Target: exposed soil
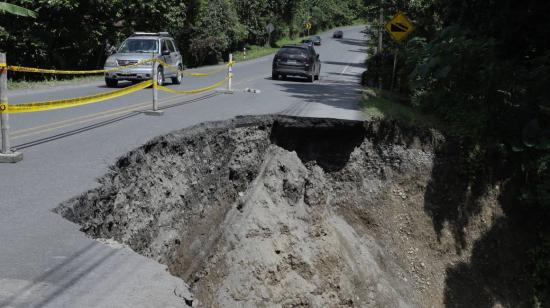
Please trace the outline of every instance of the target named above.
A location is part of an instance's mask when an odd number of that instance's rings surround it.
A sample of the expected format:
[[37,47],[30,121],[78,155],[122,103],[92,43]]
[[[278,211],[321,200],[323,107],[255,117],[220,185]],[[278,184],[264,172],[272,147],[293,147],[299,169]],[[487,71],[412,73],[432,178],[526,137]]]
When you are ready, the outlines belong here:
[[168,266],[170,272],[188,282],[193,298],[187,294],[181,305],[212,307],[278,306],[285,307],[514,307],[526,305],[528,290],[524,233],[507,218],[499,201],[501,187],[498,183],[477,191],[459,177],[449,142],[436,132],[403,127],[393,122],[363,122],[274,116],[270,117],[244,117],[229,121],[203,124],[158,138],[122,157],[100,181],[101,186],[63,204],[55,211],[81,225],[83,231],[93,237],[117,241]]

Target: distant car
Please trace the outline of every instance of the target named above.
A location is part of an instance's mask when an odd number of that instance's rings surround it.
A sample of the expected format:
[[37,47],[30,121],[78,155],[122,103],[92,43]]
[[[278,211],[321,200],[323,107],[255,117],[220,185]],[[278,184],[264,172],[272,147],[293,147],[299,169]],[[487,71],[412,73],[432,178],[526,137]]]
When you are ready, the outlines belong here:
[[312,42],[313,40],[314,45],[321,45],[321,37],[319,36],[313,36],[309,38]]
[[300,42],[303,44],[305,44],[313,46],[314,44],[314,42],[310,39],[305,39]]
[[306,77],[311,83],[320,78],[319,77],[321,68],[321,64],[319,56],[316,52],[312,45],[304,44],[298,45],[285,45],[279,49],[273,60],[272,71],[272,79],[277,80],[280,76],[284,79],[287,76],[297,76]]
[[339,30],[336,30],[333,34],[333,38],[343,38],[343,31]]
[[[123,66],[132,65],[144,60],[151,58],[157,58],[174,67],[180,68],[179,70],[164,68],[160,63],[154,63],[157,67],[157,76],[155,76],[159,85],[163,84],[166,78],[170,77],[173,84],[180,84],[182,80],[182,69],[183,71],[182,57],[177,47],[173,38],[166,32],[152,33],[136,32],[124,41],[116,53],[108,57],[104,65],[104,69],[108,70]],[[116,87],[119,81],[126,80],[134,82],[138,82],[152,79],[152,63],[144,63],[144,64],[130,67],[105,73],[105,82],[108,87]]]

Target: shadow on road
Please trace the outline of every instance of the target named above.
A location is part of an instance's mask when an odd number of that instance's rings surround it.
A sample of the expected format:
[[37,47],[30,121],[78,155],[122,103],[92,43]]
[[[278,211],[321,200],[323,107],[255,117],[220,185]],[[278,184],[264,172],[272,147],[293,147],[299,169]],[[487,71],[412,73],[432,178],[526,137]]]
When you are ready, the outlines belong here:
[[360,68],[364,68],[365,67],[363,63],[352,63],[346,62],[328,61],[322,61],[322,64],[335,65],[342,66],[342,68],[346,67],[347,66]]
[[364,39],[340,39],[339,41],[340,43],[345,45],[360,46],[367,46],[367,41]]
[[133,83],[128,81],[129,82],[119,82],[116,87],[109,87],[104,84],[98,85],[98,88],[109,89],[113,90],[118,89],[124,88],[129,86],[133,85]]
[[277,84],[281,87],[283,92],[291,93],[292,97],[309,103],[313,103],[322,104],[337,108],[351,110],[357,110],[357,103],[360,96],[360,85],[358,84],[347,81],[337,81],[325,80],[321,83],[316,81],[314,84],[308,82],[304,79],[296,78],[287,78],[286,82]]
[[115,250],[99,250],[100,245],[96,242],[92,242],[54,267],[48,270],[12,295],[0,302],[0,307],[9,307],[18,306],[22,302],[27,303],[29,294],[39,293],[44,287],[44,283],[55,287],[50,290],[40,299],[39,303],[36,303],[36,307],[42,307],[52,302],[62,293],[77,282],[91,273],[108,259],[112,257],[117,251]]

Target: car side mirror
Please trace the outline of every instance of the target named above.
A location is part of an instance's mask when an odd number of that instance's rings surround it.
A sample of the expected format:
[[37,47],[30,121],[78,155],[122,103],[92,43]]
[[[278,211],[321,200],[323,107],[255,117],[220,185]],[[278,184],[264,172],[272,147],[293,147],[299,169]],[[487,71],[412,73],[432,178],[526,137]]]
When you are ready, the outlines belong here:
[[317,57],[318,60],[320,57],[318,53],[316,57]]
[[164,49],[166,50],[163,50],[161,54],[164,56],[169,55],[170,55],[170,51],[168,49]]

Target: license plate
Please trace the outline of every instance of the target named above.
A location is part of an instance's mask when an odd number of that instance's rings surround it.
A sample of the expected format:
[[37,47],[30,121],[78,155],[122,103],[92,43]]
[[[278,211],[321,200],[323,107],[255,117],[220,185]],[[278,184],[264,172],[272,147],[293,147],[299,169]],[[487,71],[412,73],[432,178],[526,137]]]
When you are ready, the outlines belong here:
[[297,61],[295,60],[287,60],[287,63],[290,64],[297,64]]

